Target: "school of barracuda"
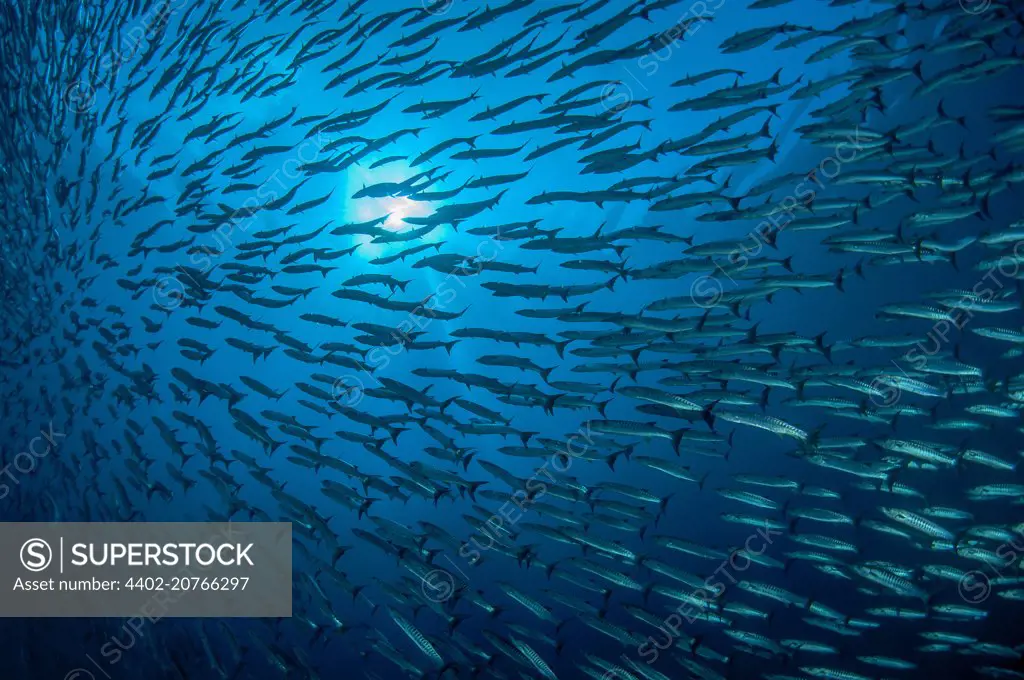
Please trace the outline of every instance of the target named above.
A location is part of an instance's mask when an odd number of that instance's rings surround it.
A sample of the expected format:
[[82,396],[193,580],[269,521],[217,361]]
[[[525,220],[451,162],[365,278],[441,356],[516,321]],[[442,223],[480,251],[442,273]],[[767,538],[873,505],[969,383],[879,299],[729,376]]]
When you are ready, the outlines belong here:
[[[1020,621],[1024,540],[1022,313],[1024,134],[1022,7],[1002,0],[816,3],[842,19],[810,25],[778,20],[790,0],[548,0],[385,2],[366,0],[160,0],[11,2],[0,5],[3,116],[0,120],[4,517],[45,521],[126,521],[158,518],[161,507],[192,508],[191,520],[292,521],[295,530],[294,617],[275,621],[160,621],[123,663],[154,678],[349,677],[617,679],[1023,677],[1021,638],[992,617]],[[59,677],[107,639],[126,645],[115,620],[80,620],[57,647],[25,644],[8,654],[12,677]],[[835,317],[892,273],[929,286],[886,285],[885,302],[852,334]],[[777,308],[794,302],[815,310],[798,332]],[[809,167],[786,172],[780,159],[792,147],[814,159]],[[814,79],[801,71],[834,62],[846,65]],[[38,630],[34,622],[6,630],[9,641]],[[716,67],[728,55],[741,55],[745,69]],[[283,113],[261,118],[248,111],[275,103]],[[650,72],[650,95],[630,76]],[[739,16],[754,27],[722,32]],[[483,34],[489,49],[466,51]]]

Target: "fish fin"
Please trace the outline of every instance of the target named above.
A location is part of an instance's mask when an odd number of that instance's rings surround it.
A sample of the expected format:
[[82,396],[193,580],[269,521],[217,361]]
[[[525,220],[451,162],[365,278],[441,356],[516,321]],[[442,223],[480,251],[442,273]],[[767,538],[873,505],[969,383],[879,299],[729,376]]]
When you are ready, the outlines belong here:
[[682,439],[689,428],[683,428],[672,433],[672,444],[674,452],[678,457],[680,454],[680,446]]

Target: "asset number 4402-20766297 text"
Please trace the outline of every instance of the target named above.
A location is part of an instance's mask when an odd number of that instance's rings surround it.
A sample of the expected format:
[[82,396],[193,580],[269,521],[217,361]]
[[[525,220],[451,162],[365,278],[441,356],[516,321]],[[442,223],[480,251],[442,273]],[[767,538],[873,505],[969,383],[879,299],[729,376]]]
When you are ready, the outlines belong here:
[[200,591],[245,590],[250,577],[172,577],[168,579],[161,577],[139,577],[128,579],[125,584],[125,588],[152,591]]

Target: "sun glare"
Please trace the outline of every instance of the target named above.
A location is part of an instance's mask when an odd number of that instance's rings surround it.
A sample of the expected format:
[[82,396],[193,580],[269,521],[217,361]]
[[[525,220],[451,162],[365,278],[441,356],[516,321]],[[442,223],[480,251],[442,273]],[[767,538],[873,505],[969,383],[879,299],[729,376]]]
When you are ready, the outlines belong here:
[[[347,200],[344,218],[346,222],[366,222],[387,216],[382,225],[386,229],[398,233],[418,228],[422,225],[406,223],[407,218],[425,217],[434,213],[440,204],[436,202],[418,201],[402,196],[350,198],[365,187],[383,183],[401,183],[416,175],[418,171],[402,161],[371,169],[372,160],[364,166],[354,166],[347,176]],[[371,236],[357,236],[360,247],[357,252],[367,259],[376,258],[406,247],[411,244],[401,242],[387,243],[374,243]],[[438,227],[419,242],[434,242],[442,237],[442,229]],[[444,190],[442,185],[429,188],[433,191]]]

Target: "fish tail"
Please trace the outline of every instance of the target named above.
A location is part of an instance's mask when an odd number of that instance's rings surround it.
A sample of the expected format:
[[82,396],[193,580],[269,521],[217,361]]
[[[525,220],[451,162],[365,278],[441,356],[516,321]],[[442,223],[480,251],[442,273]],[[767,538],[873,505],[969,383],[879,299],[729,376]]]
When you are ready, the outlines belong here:
[[678,456],[680,455],[680,446],[682,439],[689,428],[682,428],[672,433],[672,445],[674,453]]

